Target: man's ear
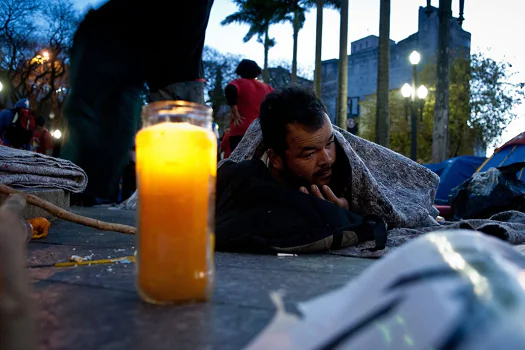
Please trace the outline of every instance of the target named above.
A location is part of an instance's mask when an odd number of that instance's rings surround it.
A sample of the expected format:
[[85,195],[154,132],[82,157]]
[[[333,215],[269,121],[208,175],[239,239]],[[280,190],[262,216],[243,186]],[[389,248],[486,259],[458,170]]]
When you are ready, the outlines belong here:
[[281,156],[280,156],[272,149],[268,149],[267,152],[268,158],[272,169],[281,170],[284,168],[284,161]]

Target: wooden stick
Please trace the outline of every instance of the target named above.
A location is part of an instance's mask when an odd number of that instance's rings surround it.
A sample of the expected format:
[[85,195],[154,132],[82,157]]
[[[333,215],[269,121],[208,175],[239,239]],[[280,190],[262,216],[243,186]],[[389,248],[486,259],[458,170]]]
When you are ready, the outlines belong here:
[[26,199],[27,203],[36,206],[45,210],[56,217],[82,225],[95,228],[100,230],[113,231],[129,234],[136,234],[136,228],[128,225],[118,224],[105,222],[91,218],[76,214],[61,208],[53,204],[34,195],[18,191],[6,185],[0,184],[0,193],[8,195],[18,194],[22,196]]

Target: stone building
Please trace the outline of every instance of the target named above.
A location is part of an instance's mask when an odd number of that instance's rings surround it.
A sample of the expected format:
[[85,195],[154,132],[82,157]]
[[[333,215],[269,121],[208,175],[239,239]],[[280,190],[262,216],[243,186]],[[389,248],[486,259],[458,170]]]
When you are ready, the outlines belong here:
[[[412,78],[412,67],[408,58],[411,52],[416,49],[421,55],[421,60],[418,66],[420,70],[426,63],[435,63],[437,55],[438,43],[438,33],[439,21],[437,8],[432,7],[428,16],[426,7],[419,7],[418,18],[418,32],[398,42],[391,41],[390,50],[390,89],[398,89],[405,83],[410,83]],[[351,53],[348,57],[348,116],[356,117],[360,115],[359,102],[367,96],[375,93],[377,84],[378,46],[379,37],[371,35],[350,43]],[[335,122],[335,115],[337,88],[338,59],[322,61],[322,99],[328,109],[331,119]],[[461,28],[456,18],[452,18],[450,24],[450,49],[453,54],[470,54],[470,48],[471,34]]]
[[[291,72],[287,69],[280,66],[276,67],[272,67],[268,68],[269,82],[267,83],[275,89],[280,89],[289,85],[291,80]],[[313,88],[313,81],[307,79],[299,76],[297,76],[297,80],[296,84],[308,88]]]

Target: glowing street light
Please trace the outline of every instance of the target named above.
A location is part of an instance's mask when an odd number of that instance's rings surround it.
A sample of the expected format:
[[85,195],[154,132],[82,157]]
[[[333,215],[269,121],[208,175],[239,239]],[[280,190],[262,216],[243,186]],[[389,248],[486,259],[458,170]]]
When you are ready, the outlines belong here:
[[53,131],[53,137],[57,139],[61,139],[60,138],[62,135],[60,131],[61,130],[56,129],[58,130]]
[[0,91],[2,91],[3,87],[3,85],[0,81]]
[[419,64],[421,56],[420,55],[417,51],[413,51],[410,55],[409,58],[410,62],[412,65],[416,65]]
[[49,61],[50,57],[49,51],[45,50],[43,50],[40,54],[34,55],[36,56],[32,58],[31,63],[35,63],[43,65],[46,61]]
[[402,87],[401,89],[401,93],[404,98],[408,98],[411,97],[412,93],[412,88],[409,83],[405,83]]
[[417,90],[417,95],[419,99],[425,99],[427,97],[428,93],[428,89],[423,85],[421,85]]

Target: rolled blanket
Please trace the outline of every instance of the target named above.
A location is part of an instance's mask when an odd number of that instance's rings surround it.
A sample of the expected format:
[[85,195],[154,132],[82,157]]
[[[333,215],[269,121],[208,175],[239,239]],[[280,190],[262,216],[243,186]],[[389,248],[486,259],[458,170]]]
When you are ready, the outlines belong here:
[[87,184],[88,179],[86,173],[80,167],[69,161],[51,157],[38,153],[10,148],[5,146],[0,146],[0,183],[3,184],[16,187],[35,188],[56,188],[78,193],[83,191]]

